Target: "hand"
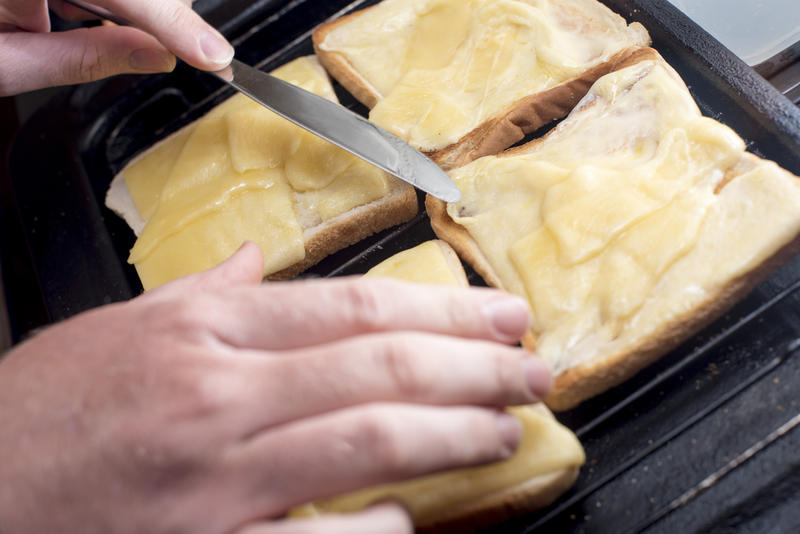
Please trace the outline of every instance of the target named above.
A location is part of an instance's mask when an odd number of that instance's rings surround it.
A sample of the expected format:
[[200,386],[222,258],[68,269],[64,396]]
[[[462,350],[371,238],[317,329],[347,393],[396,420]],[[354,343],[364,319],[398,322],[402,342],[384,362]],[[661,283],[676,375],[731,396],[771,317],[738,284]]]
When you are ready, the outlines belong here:
[[389,280],[357,279],[260,284],[262,264],[259,247],[248,245],[214,270],[175,281],[133,300],[91,311],[52,327],[12,351],[0,364],[0,527],[8,533],[234,533],[238,534],[412,532],[403,509],[387,504],[354,516],[292,521],[278,519],[292,506],[353,490],[437,471],[507,458],[517,446],[520,430],[516,420],[490,407],[536,402],[548,392],[551,379],[543,363],[511,345],[526,331],[529,312],[520,299],[489,290],[417,286]]
[[144,31],[128,27],[106,26],[51,33],[48,7],[66,19],[75,20],[93,18],[89,14],[59,0],[0,0],[0,97],[49,86],[72,84],[90,81],[121,73],[147,73],[171,71],[175,66],[175,54],[197,68],[208,70],[220,70],[229,64],[234,54],[233,48],[221,35],[192,10],[190,0],[90,0],[94,5],[106,8],[125,17]]

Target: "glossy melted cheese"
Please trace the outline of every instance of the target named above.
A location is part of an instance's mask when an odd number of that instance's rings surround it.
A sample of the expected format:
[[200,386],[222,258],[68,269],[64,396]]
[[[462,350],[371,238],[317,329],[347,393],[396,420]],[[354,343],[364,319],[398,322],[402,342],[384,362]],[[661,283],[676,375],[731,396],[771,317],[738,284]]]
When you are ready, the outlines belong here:
[[623,19],[595,0],[386,0],[333,29],[321,45],[323,50],[342,54],[381,98],[369,116],[373,121],[425,151],[437,150],[454,143],[483,122],[507,109],[519,99],[554,87],[605,61],[627,47],[647,44],[648,36],[640,25],[627,26]]
[[399,279],[415,283],[424,283],[442,285],[463,285],[467,283],[463,270],[460,266],[456,266],[462,272],[456,272],[442,250],[442,246],[450,246],[434,240],[426,242],[411,249],[396,254],[369,270],[365,276],[388,277]]
[[359,511],[375,503],[389,499],[402,502],[409,511],[416,524],[427,524],[448,511],[478,500],[493,493],[509,489],[537,477],[580,466],[585,462],[585,455],[582,447],[573,433],[556,421],[543,405],[509,408],[508,411],[519,419],[523,428],[521,443],[513,456],[505,461],[474,468],[461,469],[422,477],[404,482],[379,486],[308,505],[294,510],[292,516],[310,516],[322,513],[345,513]]
[[[345,513],[361,510],[376,502],[388,499],[398,500],[406,505],[416,524],[424,524],[447,511],[468,504],[494,492],[505,490],[539,476],[582,465],[585,460],[584,451],[574,434],[555,419],[546,407],[540,404],[507,409],[522,423],[523,431],[520,447],[511,458],[505,461],[475,468],[461,469],[419,478],[404,482],[384,485],[355,492],[295,509],[291,516],[309,516],[324,513]],[[456,286],[467,284],[463,271],[457,274],[446,258],[440,242],[430,241],[393,256],[368,271],[365,276],[391,277],[413,282]]]
[[448,206],[448,213],[470,233],[508,290],[530,299],[538,351],[558,373],[593,358],[625,353],[667,323],[679,321],[732,280],[753,270],[800,232],[800,180],[771,163],[746,155],[744,142],[729,128],[702,115],[680,79],[663,61],[645,61],[599,79],[579,107],[544,140],[501,157],[486,157],[450,173],[463,193],[462,201]]
[[[258,243],[264,254],[264,274],[268,275],[293,265],[305,257],[304,234],[306,230],[383,196],[388,192],[389,184],[384,173],[277,116],[243,95],[236,95],[214,109],[201,119],[181,130],[129,166],[123,173],[128,190],[137,210],[146,223],[128,259],[135,265],[146,290],[181,276],[209,268],[228,258],[246,239]],[[315,59],[306,56],[275,70],[275,75],[331,100],[336,99],[328,79]]]

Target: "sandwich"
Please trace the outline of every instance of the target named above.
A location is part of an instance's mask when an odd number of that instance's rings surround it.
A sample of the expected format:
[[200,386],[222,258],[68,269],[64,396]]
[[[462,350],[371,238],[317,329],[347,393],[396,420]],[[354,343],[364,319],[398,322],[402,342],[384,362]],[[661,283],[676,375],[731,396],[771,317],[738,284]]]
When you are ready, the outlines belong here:
[[[326,256],[383,229],[411,219],[419,209],[416,193],[410,186],[292,124],[239,93],[198,120],[182,128],[132,160],[112,181],[105,204],[126,220],[138,237],[128,259],[134,265],[146,290],[181,276],[209,268],[225,260],[247,239],[260,245],[264,255],[264,275],[272,279],[286,279],[298,274]],[[331,100],[337,101],[328,77],[314,57],[302,57],[274,71],[276,76]]]
[[423,151],[445,169],[456,167],[484,155],[497,153],[522,139],[524,135],[568,113],[594,81],[650,42],[648,32],[638,23],[630,24],[596,0],[387,0],[318,27],[313,35],[315,50],[322,64],[339,82],[371,110],[369,119]]
[[682,79],[653,49],[628,60],[622,68],[599,79],[568,117],[544,137],[494,156],[488,156],[449,172],[463,194],[460,202],[447,204],[429,197],[426,204],[436,234],[447,242],[492,285],[527,298],[533,313],[532,328],[522,343],[545,359],[554,373],[555,386],[546,403],[554,410],[566,410],[632,376],[707,324],[798,251],[800,230],[800,178],[746,151],[745,142],[727,126],[702,115]]
[[[496,523],[515,515],[535,510],[549,505],[573,484],[585,459],[584,451],[573,433],[557,421],[545,406],[541,404],[508,408],[509,412],[519,419],[523,427],[522,442],[515,454],[508,460],[478,467],[455,470],[359,491],[306,505],[291,511],[290,516],[305,517],[328,513],[345,513],[357,511],[377,502],[389,499],[401,502],[408,510],[417,528],[424,531],[452,532],[470,531]],[[365,276],[393,277],[413,282],[468,286],[462,265],[453,251],[445,242],[434,240],[397,254],[370,270]]]

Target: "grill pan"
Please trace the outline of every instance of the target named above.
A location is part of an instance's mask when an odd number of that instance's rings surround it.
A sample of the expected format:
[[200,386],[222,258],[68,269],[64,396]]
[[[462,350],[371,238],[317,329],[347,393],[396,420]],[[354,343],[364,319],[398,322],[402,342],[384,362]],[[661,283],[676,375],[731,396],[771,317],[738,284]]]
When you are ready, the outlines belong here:
[[[574,488],[547,510],[499,525],[491,532],[783,532],[800,530],[800,357],[800,258],[794,259],[718,320],[628,382],[558,417],[578,434],[587,451],[587,462]],[[173,74],[143,77],[124,76],[63,91],[24,126],[10,154],[10,177],[25,243],[9,252],[17,264],[27,257],[29,282],[40,294],[12,302],[12,314],[25,312],[52,322],[106,303],[128,299],[142,291],[134,269],[124,261],[135,239],[128,227],[102,204],[110,179],[140,150],[198,117],[232,94],[217,79],[181,65]],[[684,78],[703,112],[731,126],[747,141],[750,150],[800,175],[800,110],[668,2],[607,0],[607,5],[630,20],[645,24],[658,50]],[[375,2],[291,0],[287,1],[199,0],[196,7],[234,42],[239,59],[269,70],[312,50],[309,31],[326,19]],[[360,273],[393,254],[435,236],[423,211],[411,222],[378,234],[324,260],[304,276],[334,276]],[[363,114],[366,110],[337,85],[341,103]],[[470,271],[472,283],[483,283]]]

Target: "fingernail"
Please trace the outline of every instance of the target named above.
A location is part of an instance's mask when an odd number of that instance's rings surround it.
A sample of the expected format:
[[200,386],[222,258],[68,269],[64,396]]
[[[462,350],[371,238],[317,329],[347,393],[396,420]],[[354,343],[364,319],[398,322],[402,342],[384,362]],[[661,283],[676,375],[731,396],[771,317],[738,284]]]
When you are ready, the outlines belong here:
[[549,393],[553,385],[552,375],[548,365],[538,357],[531,356],[523,359],[523,368],[528,386],[530,391],[540,400],[544,399]]
[[524,334],[529,325],[530,318],[528,305],[522,298],[513,296],[505,296],[491,301],[484,305],[483,310],[484,315],[489,319],[497,338],[502,341],[511,342],[517,342]]
[[162,50],[154,49],[139,49],[131,53],[129,57],[129,63],[131,68],[136,71],[143,72],[168,72],[174,69],[175,65],[175,60],[173,55]]
[[199,42],[202,52],[210,62],[223,66],[228,65],[231,61],[234,55],[234,49],[220,33],[209,30],[201,36]]
[[502,458],[507,458],[513,455],[520,443],[522,432],[521,424],[517,418],[505,412],[497,413],[496,419],[498,431],[502,442],[504,446],[502,453]]

